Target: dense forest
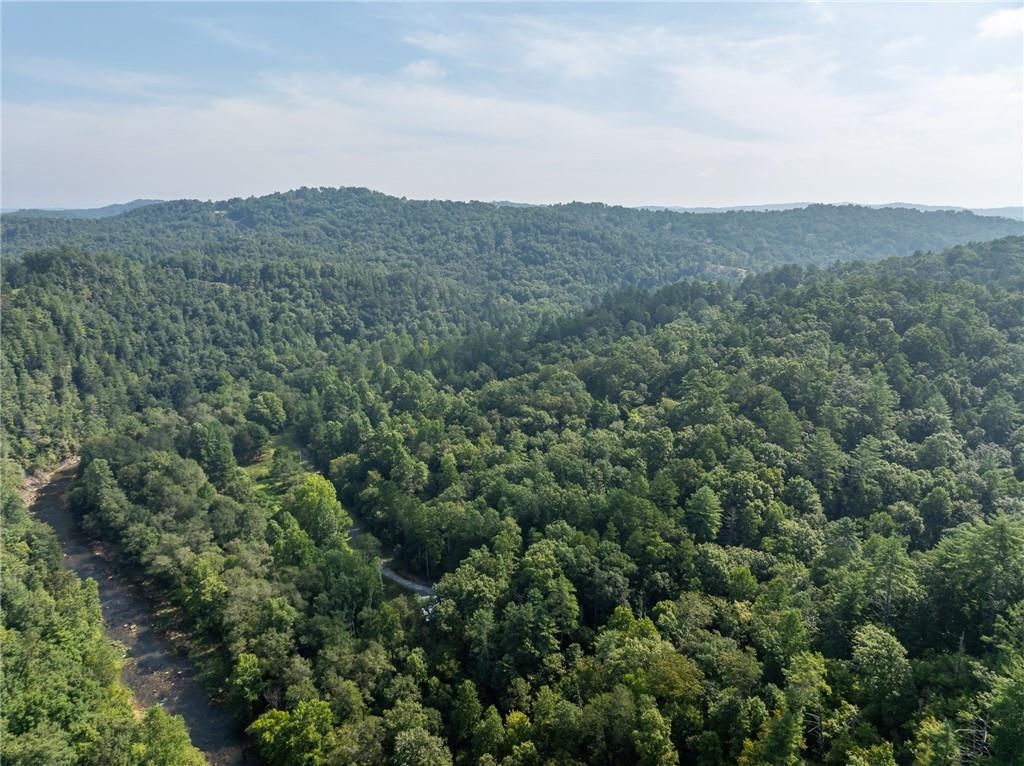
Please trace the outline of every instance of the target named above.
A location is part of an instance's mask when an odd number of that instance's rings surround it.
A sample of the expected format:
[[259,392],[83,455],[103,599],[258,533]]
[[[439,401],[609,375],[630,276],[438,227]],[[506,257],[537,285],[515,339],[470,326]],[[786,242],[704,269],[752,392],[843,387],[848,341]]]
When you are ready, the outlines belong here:
[[143,205],[113,217],[86,221],[19,213],[4,216],[3,243],[9,255],[44,246],[71,244],[138,257],[207,248],[272,256],[327,254],[339,259],[445,265],[461,270],[474,264],[490,269],[553,266],[571,274],[583,258],[591,262],[590,285],[614,278],[608,270],[625,270],[630,279],[658,278],[660,270],[699,263],[715,255],[737,261],[738,266],[853,258],[875,259],[896,254],[1021,233],[1021,221],[947,210],[928,212],[907,208],[874,208],[851,205],[816,205],[771,213],[736,211],[713,214],[692,214],[577,203],[549,206],[509,206],[496,204],[405,200],[359,188],[305,188],[273,195],[216,202],[187,200]]
[[[152,205],[98,222],[5,218],[4,328],[3,425],[8,455],[31,470],[77,451],[83,463],[70,502],[83,527],[116,551],[126,575],[149,581],[179,609],[205,676],[268,764],[855,764],[859,766],[1015,766],[1024,760],[1024,243],[1020,236],[918,252],[1020,231],[1019,224],[963,214],[817,206],[790,212],[685,215],[583,205],[535,208],[408,202],[361,191],[302,190],[257,200]],[[94,591],[58,571],[53,540],[13,500],[5,504],[5,560],[23,549],[24,564],[5,566],[4,635],[47,636],[45,621],[75,609],[91,616],[75,624],[91,637],[47,649],[108,706],[124,705],[99,630]],[[91,763],[92,705],[78,701],[61,710],[5,717],[4,757],[16,763],[46,763],[40,731],[60,730],[67,763]],[[380,557],[410,577],[436,584],[426,600],[382,580]],[[9,658],[4,696],[40,705],[25,679],[12,684]],[[43,614],[24,592],[48,593]],[[125,741],[157,736],[123,727]]]
[[439,344],[464,351],[460,366],[471,366],[487,347],[507,345],[512,333],[527,341],[531,333],[619,289],[661,287],[686,276],[730,280],[786,262],[823,266],[838,261],[896,255],[1024,232],[1022,223],[961,213],[823,206],[772,213],[679,214],[590,205],[503,207],[480,203],[410,202],[363,190],[305,189],[267,197],[208,204],[186,201],[149,205],[102,221],[3,217],[5,334],[0,419],[18,460],[44,464],[68,455],[98,425],[139,412],[154,398],[181,407],[185,389],[208,386],[208,378],[223,372],[273,389],[277,377],[328,358],[337,369],[355,347],[377,346],[385,359],[420,370]]

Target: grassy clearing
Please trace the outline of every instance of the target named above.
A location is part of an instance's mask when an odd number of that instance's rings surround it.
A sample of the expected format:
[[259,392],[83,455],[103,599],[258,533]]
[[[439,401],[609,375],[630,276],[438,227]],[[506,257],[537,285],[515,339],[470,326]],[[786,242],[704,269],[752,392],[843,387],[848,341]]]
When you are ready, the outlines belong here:
[[[251,464],[241,468],[253,481],[258,490],[276,505],[292,485],[294,481],[294,476],[282,479],[273,475],[274,454],[281,448],[290,448],[294,450],[295,440],[294,435],[290,430],[274,436],[268,448],[261,454],[260,458]],[[299,463],[301,471],[306,472],[313,471],[313,467],[299,455]]]

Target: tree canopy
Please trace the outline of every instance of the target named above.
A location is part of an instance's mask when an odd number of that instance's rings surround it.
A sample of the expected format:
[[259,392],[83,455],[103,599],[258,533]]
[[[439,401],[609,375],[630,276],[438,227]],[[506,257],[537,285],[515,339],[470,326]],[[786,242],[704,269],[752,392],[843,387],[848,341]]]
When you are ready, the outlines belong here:
[[[203,651],[202,668],[270,764],[946,764],[1012,765],[1020,760],[1024,603],[1024,239],[1017,236],[909,256],[911,250],[982,232],[972,217],[826,207],[775,215],[684,216],[583,205],[521,210],[481,204],[412,203],[354,190],[304,190],[257,200],[152,205],[103,221],[5,220],[4,236],[19,255],[4,272],[3,427],[10,454],[27,466],[82,453],[71,506],[86,530],[114,544],[125,574],[147,580],[177,608]],[[4,617],[23,625],[21,590],[36,588],[28,547],[6,533],[23,563],[5,567]],[[5,727],[41,741],[47,731],[18,717],[36,693],[14,688]],[[435,583],[425,601],[382,578],[381,559],[405,577]],[[706,263],[752,270],[709,281]],[[63,718],[50,717],[70,748],[82,748]],[[901,249],[907,257],[827,264]],[[66,647],[64,667],[90,666]]]

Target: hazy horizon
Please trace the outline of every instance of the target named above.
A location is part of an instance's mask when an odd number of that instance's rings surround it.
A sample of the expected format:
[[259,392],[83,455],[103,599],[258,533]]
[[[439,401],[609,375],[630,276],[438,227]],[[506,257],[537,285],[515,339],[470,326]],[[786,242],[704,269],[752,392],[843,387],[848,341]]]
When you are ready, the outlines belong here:
[[3,4],[3,208],[95,208],[138,198],[209,199],[254,196],[305,186],[361,186],[412,199],[513,200],[537,205],[580,199],[628,206],[733,207],[806,202],[876,204],[905,200],[910,204],[982,208],[1024,206],[1024,9],[1018,4],[802,4],[595,5],[197,4]]
[[[1024,205],[1002,204],[978,206],[965,204],[929,204],[903,200],[861,202],[846,200],[798,200],[794,201],[777,201],[715,205],[690,204],[686,205],[666,204],[658,202],[623,206],[633,209],[661,209],[714,210],[803,207],[813,205],[854,205],[868,207],[900,206],[963,210],[981,210],[1016,209],[1024,208]],[[57,211],[78,210],[92,210],[127,205],[142,201],[156,204],[177,201],[219,202],[234,199],[252,198],[286,193],[303,188],[318,188],[309,185],[285,189],[274,190],[258,194],[237,194],[225,197],[184,197],[158,198],[141,195],[128,199],[119,199],[87,205],[49,205],[10,207],[5,204],[0,210],[4,213],[11,213],[23,210]],[[541,206],[580,203],[592,203],[618,205],[601,200],[583,200],[569,199],[550,202],[529,202],[506,198],[484,199],[425,197],[412,197],[400,194],[393,194],[368,187],[346,187],[351,188],[366,188],[371,191],[414,201],[433,201],[506,205]]]
[[[740,210],[763,208],[799,208],[814,205],[855,205],[863,207],[892,207],[929,208],[952,210],[1023,210],[1023,205],[935,205],[896,200],[889,202],[853,202],[846,200],[802,200],[794,202],[769,202],[729,205],[680,205],[657,203],[645,205],[629,205],[621,206],[632,209],[701,211],[699,210],[717,211]],[[91,205],[43,205],[31,207],[1,207],[0,211],[6,214],[32,210],[60,212],[71,210],[92,210],[129,205],[136,202],[144,202],[156,204],[168,202],[193,201],[208,203],[239,199],[255,198],[294,192],[297,187],[277,190],[259,195],[237,195],[221,198],[181,197],[161,199],[142,196],[126,200],[119,200]],[[387,195],[417,202],[483,203],[490,205],[511,205],[534,206],[565,205],[577,203],[589,203],[613,205],[617,203],[607,203],[602,200],[566,200],[548,203],[523,202],[518,200],[475,200],[432,197],[410,197],[402,195]],[[372,193],[379,190],[370,188]]]

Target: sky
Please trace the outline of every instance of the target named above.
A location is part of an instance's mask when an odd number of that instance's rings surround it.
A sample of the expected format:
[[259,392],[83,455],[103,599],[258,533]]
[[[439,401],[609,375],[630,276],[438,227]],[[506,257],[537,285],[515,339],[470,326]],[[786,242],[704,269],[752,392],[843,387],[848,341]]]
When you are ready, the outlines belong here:
[[409,198],[501,200],[542,203],[578,200],[630,205],[722,206],[803,201],[881,203],[894,201],[984,207],[1024,204],[1024,7],[1019,3],[762,3],[630,4],[40,3],[2,2],[2,206],[15,207],[89,207],[141,198],[227,199],[308,186],[362,186]]

